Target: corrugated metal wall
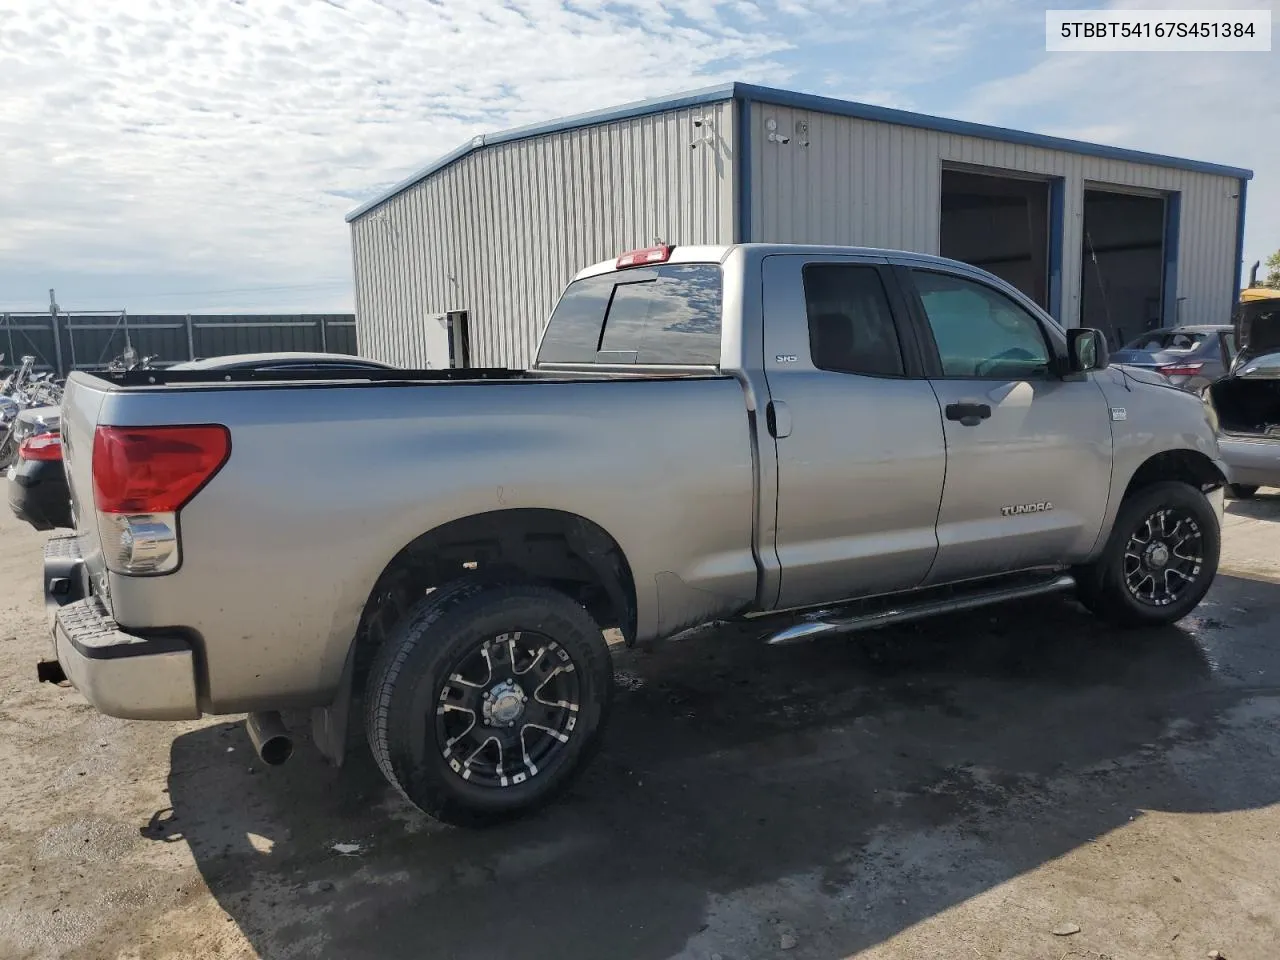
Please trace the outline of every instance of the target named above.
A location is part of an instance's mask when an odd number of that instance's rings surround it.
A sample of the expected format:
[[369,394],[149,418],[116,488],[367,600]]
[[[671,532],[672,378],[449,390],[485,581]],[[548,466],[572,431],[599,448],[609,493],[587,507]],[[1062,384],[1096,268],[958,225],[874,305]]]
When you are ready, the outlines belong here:
[[[1183,322],[1227,322],[1237,292],[1234,288],[1238,181],[1229,177],[1088,156],[854,118],[754,103],[750,113],[751,193],[750,238],[755,241],[848,244],[896,248],[936,254],[939,248],[941,167],[945,162],[960,163],[1065,178],[1061,321],[1072,326],[1079,317],[1083,202],[1087,182],[1181,192],[1177,297],[1184,298],[1179,316]],[[790,143],[769,142],[768,121],[774,121],[777,135],[790,137]],[[798,120],[808,122],[807,147],[796,125]]]
[[[361,348],[366,356],[406,366],[447,366],[448,353],[443,314],[455,310],[469,311],[473,365],[522,367],[530,363],[547,316],[568,280],[582,267],[655,240],[684,244],[731,242],[736,223],[734,107],[726,101],[487,146],[440,171],[352,221],[357,326]],[[695,116],[705,119],[702,128],[692,126]],[[708,135],[714,143],[697,142]]]

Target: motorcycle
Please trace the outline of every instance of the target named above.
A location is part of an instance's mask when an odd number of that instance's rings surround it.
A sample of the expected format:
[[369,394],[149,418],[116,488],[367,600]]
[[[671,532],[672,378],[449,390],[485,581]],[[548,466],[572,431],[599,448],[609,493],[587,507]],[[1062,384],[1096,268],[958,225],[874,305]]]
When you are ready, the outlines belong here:
[[139,358],[135,350],[129,345],[122,354],[108,362],[106,369],[112,372],[124,372],[136,370],[154,369],[153,364],[158,355],[150,355]]
[[0,384],[0,469],[6,468],[14,461],[21,438],[17,434],[21,411],[29,408],[60,405],[62,397],[62,384],[48,372],[34,372],[35,357],[28,355],[22,357],[18,366]]

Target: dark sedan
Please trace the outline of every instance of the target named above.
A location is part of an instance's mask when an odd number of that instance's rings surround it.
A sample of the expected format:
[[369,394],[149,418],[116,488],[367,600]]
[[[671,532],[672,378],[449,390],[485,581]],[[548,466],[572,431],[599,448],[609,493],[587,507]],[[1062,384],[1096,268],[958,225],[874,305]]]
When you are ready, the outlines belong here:
[[1111,355],[1112,362],[1151,370],[1163,374],[1176,386],[1189,392],[1201,394],[1208,385],[1224,375],[1235,350],[1233,326],[1228,325],[1202,325],[1155,329],[1146,332]]
[[[20,413],[22,431],[15,430],[15,438],[21,438],[17,458],[8,470],[8,499],[11,510],[19,518],[39,530],[73,526],[67,484],[63,466],[58,407],[29,409]],[[295,352],[232,355],[176,364],[168,369],[285,370],[377,370],[394,369],[391,365],[351,355]]]
[[70,507],[63,465],[60,433],[52,432],[33,435],[24,440],[19,447],[17,457],[8,470],[8,498],[10,507],[15,516],[39,530],[49,530],[59,526],[70,526]]

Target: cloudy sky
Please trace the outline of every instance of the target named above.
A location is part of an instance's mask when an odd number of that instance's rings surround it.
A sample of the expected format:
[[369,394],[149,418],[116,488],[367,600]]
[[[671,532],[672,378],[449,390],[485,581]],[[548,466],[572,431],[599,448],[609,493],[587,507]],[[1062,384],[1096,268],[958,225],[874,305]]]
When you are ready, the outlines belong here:
[[[735,79],[1252,168],[1245,263],[1280,247],[1280,54],[1046,54],[1043,4],[1021,0],[209,0],[0,0],[0,310],[42,309],[53,286],[64,309],[125,308],[133,312],[351,309],[350,249],[345,212],[475,134]],[[1130,3],[1122,6],[1259,7],[1259,0]]]

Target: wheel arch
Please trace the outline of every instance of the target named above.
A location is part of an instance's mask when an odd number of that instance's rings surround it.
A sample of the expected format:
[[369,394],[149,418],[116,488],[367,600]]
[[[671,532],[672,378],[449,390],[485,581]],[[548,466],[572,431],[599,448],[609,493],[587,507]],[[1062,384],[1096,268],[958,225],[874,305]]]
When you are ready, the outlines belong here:
[[415,602],[428,591],[471,576],[529,580],[551,586],[581,603],[603,628],[617,627],[628,644],[636,640],[637,594],[631,565],[617,540],[599,524],[576,513],[557,509],[515,508],[484,512],[450,520],[405,542],[382,569],[365,599],[333,704],[314,712],[311,723],[317,746],[333,763],[343,763],[352,693],[362,689],[371,663],[389,632]]
[[583,603],[603,626],[616,626],[629,641],[635,638],[636,590],[630,564],[617,540],[598,523],[575,513],[557,509],[515,508],[484,512],[451,520],[413,538],[392,557],[375,581],[364,606],[357,640],[386,593],[411,580],[411,590],[434,588],[466,576],[520,577],[556,587]]
[[1198,450],[1186,449],[1171,449],[1154,454],[1141,463],[1130,477],[1121,500],[1126,499],[1138,490],[1162,481],[1176,481],[1186,483],[1204,492],[1227,484],[1227,479],[1220,469],[1210,457]]
[[1104,549],[1110,537],[1123,503],[1140,490],[1159,482],[1172,481],[1185,483],[1203,492],[1226,486],[1228,480],[1212,458],[1197,449],[1176,448],[1157,452],[1146,457],[1129,476],[1122,490],[1119,486],[1123,473],[1119,469],[1113,477],[1112,491],[1105,516],[1089,554],[1082,562],[1090,562],[1096,559]]

